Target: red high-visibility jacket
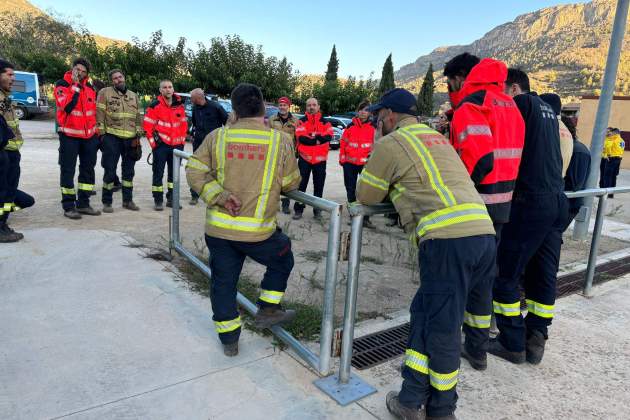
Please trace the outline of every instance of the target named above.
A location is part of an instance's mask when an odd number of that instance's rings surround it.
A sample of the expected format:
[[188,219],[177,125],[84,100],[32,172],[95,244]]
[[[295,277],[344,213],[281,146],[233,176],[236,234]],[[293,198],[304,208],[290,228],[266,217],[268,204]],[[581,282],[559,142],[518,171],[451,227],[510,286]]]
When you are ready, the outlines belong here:
[[56,104],[56,116],[58,127],[58,131],[72,137],[87,139],[93,137],[96,133],[96,93],[92,86],[86,79],[78,83],[72,82],[72,71],[65,72],[64,78],[56,82],[54,93]]
[[340,147],[339,160],[340,164],[349,163],[362,166],[366,163],[373,147],[374,142],[375,128],[370,121],[363,122],[358,118],[353,118],[351,124],[345,129],[340,142]]
[[485,204],[494,223],[505,223],[509,221],[510,206],[521,159],[525,135],[525,127],[523,119],[513,99],[504,93],[504,84],[507,77],[507,67],[503,62],[486,58],[473,68],[467,77],[461,90],[451,95],[451,101],[454,109],[450,135],[451,142],[460,156]]
[[186,135],[188,126],[183,103],[178,95],[173,95],[172,103],[169,107],[164,97],[161,94],[158,98],[150,103],[146,110],[143,125],[148,140],[152,149],[157,148],[157,139],[162,142],[170,146],[176,146],[185,144]]
[[321,117],[321,113],[313,114],[306,113],[298,122],[295,132],[295,136],[299,155],[305,160],[311,164],[315,164],[323,162],[327,160],[329,149],[329,141],[333,138],[334,132],[331,124]]

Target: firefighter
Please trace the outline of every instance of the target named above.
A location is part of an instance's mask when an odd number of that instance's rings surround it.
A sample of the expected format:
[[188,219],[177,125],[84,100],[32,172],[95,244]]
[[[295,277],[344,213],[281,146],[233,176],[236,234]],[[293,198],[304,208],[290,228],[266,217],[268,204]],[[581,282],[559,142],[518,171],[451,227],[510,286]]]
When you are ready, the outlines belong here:
[[292,320],[296,312],[283,309],[280,304],[294,263],[290,239],[277,227],[276,218],[280,193],[297,189],[300,179],[291,138],[280,131],[267,128],[264,123],[265,108],[262,93],[256,85],[241,83],[232,91],[231,100],[236,119],[232,125],[211,132],[188,162],[186,168],[188,182],[207,205],[205,240],[210,252],[211,284],[211,300],[214,324],[227,356],[237,356],[241,322],[236,301],[237,285],[244,261],[248,257],[267,268],[263,277],[255,322],[261,329]]
[[97,99],[97,126],[102,145],[102,156],[101,163],[104,169],[102,197],[103,207],[103,212],[112,213],[113,192],[115,187],[116,171],[119,159],[122,159],[122,208],[138,212],[139,208],[133,201],[133,180],[135,173],[136,151],[140,145],[139,140],[142,135],[142,117],[137,94],[127,88],[124,74],[119,68],[109,71],[109,77],[113,86],[104,88],[99,92]]
[[187,121],[183,103],[180,97],[174,93],[173,83],[169,80],[162,80],[159,87],[160,95],[150,103],[145,112],[144,123],[144,129],[148,140],[153,152],[153,162],[152,169],[153,173],[152,190],[154,201],[154,210],[163,211],[163,199],[164,194],[163,182],[164,168],[167,164],[167,180],[166,207],[172,207],[173,172],[173,149],[183,150],[187,131]]
[[[60,179],[64,216],[74,220],[81,219],[82,215],[99,216],[101,212],[92,208],[89,200],[95,185],[95,167],[97,159],[97,152],[100,145],[96,129],[96,96],[95,91],[88,79],[90,68],[89,62],[83,58],[78,58],[73,61],[71,70],[67,72],[62,79],[56,82],[54,93],[56,101],[56,116],[60,141],[59,153]],[[79,158],[78,195],[74,185],[74,177],[76,168],[77,158]]]
[[[625,149],[625,142],[620,134],[620,130],[616,128],[609,128],[606,135],[602,156],[603,166],[602,175],[600,179],[600,188],[611,188],[616,187],[616,180],[619,173],[620,165]],[[610,194],[608,198],[613,198],[614,194]]]
[[[568,203],[564,191],[558,120],[553,109],[534,92],[530,92],[529,77],[520,69],[509,69],[506,84],[506,93],[513,97],[525,122],[526,131],[524,147],[513,199],[509,223],[504,226],[502,238],[498,248],[497,259],[499,273],[495,282],[493,306],[499,332],[497,338],[490,341],[489,349],[490,353],[516,364],[527,362],[537,365],[542,360],[549,327],[553,319],[557,277],[563,229],[568,217]],[[526,318],[522,317],[520,288],[521,282],[524,289],[528,312]]]
[[[228,115],[221,105],[213,101],[208,101],[203,90],[199,88],[190,91],[191,99],[193,106],[192,113],[193,151],[196,151],[207,135],[211,132],[227,123]],[[190,205],[197,205],[199,196],[195,191],[191,189],[191,196]]]
[[[375,134],[375,128],[372,123],[371,116],[367,109],[370,104],[368,101],[362,101],[357,108],[357,115],[344,131],[340,143],[339,162],[343,169],[344,183],[347,194],[348,203],[352,203],[356,201],[356,186],[358,177],[367,161],[373,147]],[[374,226],[366,215],[364,222],[365,227],[373,228]]]
[[549,105],[553,110],[558,120],[559,128],[560,146],[562,161],[562,177],[566,175],[573,153],[574,140],[570,131],[563,121],[561,115],[562,103],[559,95],[551,93],[540,94],[540,99]]
[[[289,110],[292,103],[288,97],[281,97],[278,101],[278,108],[279,110],[277,114],[272,116],[269,120],[269,126],[274,129],[282,131],[288,134],[291,138],[295,147],[295,131],[298,121]],[[285,214],[290,214],[290,199],[285,197],[281,197],[282,211]]]
[[373,152],[359,178],[357,196],[359,202],[370,205],[379,203],[389,196],[400,216],[401,222],[418,246],[421,285],[411,305],[411,327],[402,374],[404,379],[400,393],[390,392],[385,400],[389,411],[401,419],[441,418],[454,419],[457,397],[456,388],[460,363],[461,324],[471,327],[470,340],[482,342],[487,340],[490,325],[491,303],[491,290],[495,272],[496,243],[491,219],[464,165],[447,139],[426,125],[418,123],[416,100],[413,94],[400,88],[388,91],[370,110],[378,113],[378,119],[385,137],[376,141]]
[[17,116],[10,98],[12,86],[15,79],[13,65],[5,60],[0,60],[0,114],[4,120],[5,130],[3,130],[4,144],[0,149],[4,148],[4,159],[5,163],[0,165],[5,167],[2,182],[4,186],[0,188],[4,193],[0,192],[3,196],[0,200],[0,242],[12,242],[23,239],[23,234],[16,232],[8,226],[8,220],[10,213],[32,206],[34,202],[33,197],[18,189],[20,177],[20,165],[21,155],[20,151],[23,141]]
[[[310,174],[313,173],[313,181],[314,195],[322,198],[326,175],[326,165],[329,149],[329,144],[332,139],[334,132],[331,124],[322,117],[319,104],[317,98],[309,98],[306,102],[306,112],[304,117],[299,120],[295,133],[298,153],[299,153],[298,164],[302,180],[299,189],[300,191],[305,192],[309,182]],[[302,218],[304,208],[304,204],[296,202],[294,206],[294,212],[293,219],[298,220]],[[314,209],[314,217],[318,220],[321,216],[321,210]]]

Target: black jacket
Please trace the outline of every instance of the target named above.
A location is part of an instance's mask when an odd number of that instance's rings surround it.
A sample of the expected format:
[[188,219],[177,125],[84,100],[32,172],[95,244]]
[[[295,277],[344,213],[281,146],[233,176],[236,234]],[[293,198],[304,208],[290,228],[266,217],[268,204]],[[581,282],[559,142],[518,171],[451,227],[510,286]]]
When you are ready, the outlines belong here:
[[515,96],[514,100],[520,111],[525,123],[525,139],[521,162],[515,188],[515,197],[530,194],[556,194],[564,191],[564,183],[562,175],[562,160],[560,148],[559,127],[558,120],[551,106],[541,100],[535,92]]
[[0,114],[0,151],[2,151],[11,139],[12,139],[16,136],[8,125],[4,117]]
[[193,135],[195,143],[200,144],[210,132],[226,124],[228,117],[228,115],[221,105],[213,101],[206,100],[206,104],[202,106],[194,105],[193,108],[192,115]]
[[[589,149],[582,143],[574,139],[573,146],[573,153],[564,179],[565,191],[578,191],[584,189],[590,172],[591,158]],[[574,213],[578,211],[583,204],[585,198],[573,198],[569,200],[569,211]]]

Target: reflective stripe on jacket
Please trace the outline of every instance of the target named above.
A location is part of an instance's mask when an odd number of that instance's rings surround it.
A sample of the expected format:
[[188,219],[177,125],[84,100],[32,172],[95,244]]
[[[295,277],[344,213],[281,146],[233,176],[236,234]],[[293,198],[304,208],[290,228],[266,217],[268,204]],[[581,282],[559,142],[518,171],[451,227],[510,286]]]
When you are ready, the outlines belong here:
[[296,128],[295,133],[299,155],[305,160],[311,164],[317,164],[327,160],[329,149],[329,143],[333,136],[334,132],[331,124],[322,117],[321,113],[313,114],[306,113],[304,117],[299,120]]
[[142,127],[143,119],[140,110],[139,102],[137,94],[128,89],[124,94],[112,87],[107,87],[99,91],[97,102],[97,125],[99,134],[111,134],[118,137],[128,139],[142,136]]
[[148,106],[145,112],[143,127],[150,145],[154,149],[157,145],[157,139],[162,142],[170,146],[176,146],[185,144],[188,125],[183,104],[179,96],[174,94],[172,98],[172,102],[170,106],[166,103],[165,98],[161,95]]
[[72,71],[65,72],[64,78],[56,82],[54,93],[56,104],[56,115],[58,127],[58,131],[72,137],[87,139],[92,138],[96,133],[96,93],[92,86],[86,79],[78,83],[72,82]]
[[15,113],[15,110],[12,102],[10,98],[11,93],[0,90],[0,113],[4,118],[8,127],[10,128],[14,135],[13,139],[9,139],[7,145],[5,146],[5,150],[12,151],[19,151],[23,143],[23,139],[19,125],[19,121]]
[[339,162],[342,164],[347,162],[356,165],[363,165],[367,162],[374,143],[375,128],[370,121],[363,122],[358,118],[353,118],[352,123],[345,129],[340,142]]

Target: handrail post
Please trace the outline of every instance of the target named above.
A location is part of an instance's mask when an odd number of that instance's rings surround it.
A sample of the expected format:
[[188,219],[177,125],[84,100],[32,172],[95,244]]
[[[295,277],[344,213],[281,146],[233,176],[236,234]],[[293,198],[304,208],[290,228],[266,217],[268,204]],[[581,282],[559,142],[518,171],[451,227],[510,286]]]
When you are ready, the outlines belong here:
[[181,157],[177,154],[173,152],[173,187],[171,203],[172,203],[172,216],[170,238],[170,247],[172,250],[175,244],[180,242],[179,218],[180,214],[179,208],[180,206],[180,175]]
[[599,196],[598,205],[592,239],[589,253],[587,269],[583,291],[583,294],[589,298],[591,296],[593,281],[597,263],[597,258],[599,245],[607,200],[608,193]]

